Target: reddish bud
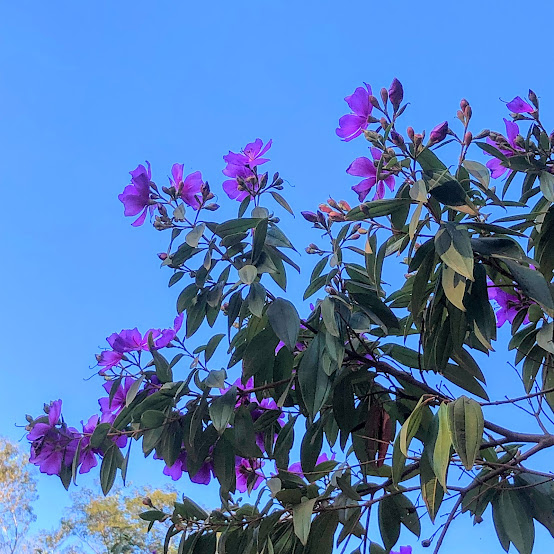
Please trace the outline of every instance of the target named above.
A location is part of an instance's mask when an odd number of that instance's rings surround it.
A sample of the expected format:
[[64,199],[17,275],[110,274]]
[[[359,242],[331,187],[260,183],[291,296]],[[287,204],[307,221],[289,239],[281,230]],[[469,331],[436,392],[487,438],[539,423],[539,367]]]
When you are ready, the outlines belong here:
[[203,208],[209,211],[216,211],[220,206],[216,203],[209,203],[211,204],[206,204]]
[[158,258],[163,261],[167,259],[168,256],[167,253],[162,253],[164,252],[157,254]]
[[339,208],[345,211],[350,211],[351,209],[351,208],[347,201],[343,200],[341,200],[338,205]]
[[390,136],[393,143],[394,144],[399,147],[404,145],[405,144],[402,135],[393,130],[392,129]]
[[464,145],[469,146],[473,138],[473,136],[471,132],[469,131],[467,131],[464,136],[463,143]]
[[153,507],[153,505],[151,499],[148,497],[146,497],[142,499],[142,504],[146,506]]
[[429,144],[435,144],[440,142],[446,138],[448,131],[448,122],[444,121],[443,123],[439,124],[433,128],[430,134],[429,139]]
[[328,214],[332,212],[332,208],[325,204],[320,204],[319,206],[319,210],[322,212],[328,213]]
[[327,202],[327,204],[333,208],[338,208],[338,204],[337,203],[334,199],[330,197]]
[[412,127],[408,127],[407,130],[407,134],[410,139],[410,140],[414,141],[414,135],[415,137],[414,131]]
[[468,106],[469,106],[469,102],[465,99],[462,99],[460,102],[460,109],[463,110]]
[[376,108],[380,109],[380,106],[378,100],[375,96],[371,95],[369,95],[368,99],[372,106]]
[[388,123],[385,117],[381,117],[380,122],[381,127],[384,129],[386,129],[388,125]]
[[386,105],[388,100],[388,93],[386,89],[387,88],[382,88],[380,92],[381,98],[382,100],[384,105]]
[[470,105],[466,106],[464,110],[464,114],[468,121],[471,119],[472,115],[472,110]]

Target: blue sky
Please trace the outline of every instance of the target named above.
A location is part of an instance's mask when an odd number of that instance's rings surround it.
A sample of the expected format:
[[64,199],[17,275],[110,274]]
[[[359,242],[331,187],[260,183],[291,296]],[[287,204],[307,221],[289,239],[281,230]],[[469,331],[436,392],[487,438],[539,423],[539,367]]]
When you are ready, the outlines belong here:
[[[1,434],[20,440],[25,412],[36,415],[45,401],[63,397],[65,418],[76,423],[96,411],[101,382],[84,380],[94,373],[95,356],[111,332],[136,326],[143,330],[171,325],[177,290],[167,288],[168,272],[160,270],[156,252],[164,250],[167,238],[147,227],[133,230],[116,197],[128,182],[128,171],[148,158],[160,183],[174,162],[184,162],[188,171],[200,170],[215,189],[222,183],[222,156],[256,138],[273,139],[272,164],[291,185],[286,195],[299,210],[312,209],[329,194],[355,202],[349,188],[358,181],[344,173],[350,162],[365,151],[364,142],[340,143],[334,132],[339,117],[347,112],[343,99],[365,80],[378,89],[398,76],[411,103],[404,121],[421,130],[446,119],[453,123],[460,98],[466,97],[473,107],[475,132],[488,125],[501,129],[506,110],[501,102],[535,89],[548,113],[554,100],[554,82],[550,69],[552,5],[543,1],[539,13],[521,17],[521,2],[372,2],[368,1],[180,2],[119,1],[115,2],[5,2],[0,8],[0,130],[1,188],[4,196],[0,251],[4,263],[0,278],[0,334],[4,339]],[[444,547],[444,552],[501,552],[488,519],[473,530],[468,520],[457,520]],[[57,480],[40,477],[38,513],[42,527],[57,521],[68,499]],[[514,375],[502,353],[486,369],[492,385]],[[314,238],[300,221],[291,236],[300,249]],[[152,466],[136,463],[132,480],[140,484]]]

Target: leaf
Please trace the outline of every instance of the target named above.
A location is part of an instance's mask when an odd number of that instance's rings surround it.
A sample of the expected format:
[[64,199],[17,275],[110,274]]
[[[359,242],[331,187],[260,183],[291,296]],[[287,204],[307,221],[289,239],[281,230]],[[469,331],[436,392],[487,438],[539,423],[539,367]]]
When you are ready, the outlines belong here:
[[465,312],[466,310],[463,304],[463,300],[466,286],[466,279],[460,275],[447,265],[442,268],[442,286],[446,296],[450,302],[460,310]]
[[408,451],[410,443],[418,431],[422,418],[422,410],[424,397],[421,397],[410,415],[401,427],[399,435],[399,446],[402,453],[407,457],[410,455]]
[[213,425],[220,435],[224,432],[228,425],[235,409],[237,398],[237,388],[234,384],[226,393],[213,399],[209,407],[209,412]]
[[346,215],[346,219],[349,221],[358,221],[366,219],[371,219],[383,216],[390,215],[399,210],[403,210],[411,204],[411,199],[401,198],[395,198],[393,199],[388,199],[374,200],[370,202],[366,202],[349,211]]
[[554,202],[554,175],[547,171],[542,171],[539,175],[540,189],[545,198],[550,202]]
[[512,542],[520,554],[531,554],[533,549],[534,539],[534,525],[527,502],[522,494],[511,486],[506,486],[500,492],[497,500],[493,506],[493,511],[496,510],[508,540]]
[[141,414],[141,423],[144,428],[152,429],[160,427],[163,425],[166,419],[166,415],[164,412],[157,410],[147,410]]
[[267,310],[267,314],[269,322],[273,330],[279,339],[284,342],[287,348],[292,352],[295,348],[300,328],[300,318],[294,305],[289,301],[282,298],[276,298],[269,306]]
[[217,334],[211,337],[206,346],[204,353],[206,364],[210,360],[222,339],[226,336],[222,333],[221,334]]
[[505,154],[504,154],[499,150],[490,144],[485,142],[475,142],[476,145],[489,154],[498,159],[504,162],[508,162],[508,159]]
[[461,275],[472,281],[474,280],[473,271],[474,264],[473,251],[471,245],[470,237],[466,229],[459,227],[452,223],[445,223],[437,232],[435,239],[435,248],[437,253],[445,264]]
[[304,474],[313,472],[323,444],[323,427],[320,419],[315,423],[309,425],[302,440],[300,455],[301,467]]
[[220,484],[223,491],[234,492],[236,485],[236,472],[235,468],[236,458],[234,448],[224,433],[216,443],[213,453],[213,464],[214,472]]
[[513,277],[520,287],[524,294],[528,296],[540,304],[551,317],[554,316],[554,303],[551,292],[545,279],[541,272],[521,265],[508,259],[501,260],[505,263]]
[[158,352],[154,344],[153,335],[151,331],[148,336],[148,341],[149,349],[153,359],[156,370],[156,375],[161,383],[171,382],[173,378],[172,370],[168,361],[160,354]]
[[294,532],[304,546],[307,544],[309,534],[311,525],[311,519],[313,512],[313,508],[317,498],[310,499],[303,497],[301,502],[293,506],[292,513],[293,511],[293,520]]
[[321,304],[321,311],[323,320],[328,333],[335,337],[339,337],[340,335],[335,316],[335,306],[333,301],[330,297],[326,297]]
[[255,227],[260,222],[260,218],[243,218],[239,219],[236,219],[225,222],[219,225],[215,229],[215,234],[222,238],[230,235],[244,232]]
[[478,162],[464,160],[463,165],[472,176],[478,181],[486,188],[488,188],[490,183],[490,173],[488,168],[484,165]]
[[297,415],[296,417],[291,418],[279,432],[274,449],[274,455],[277,469],[287,469],[289,464],[289,459],[290,451],[293,445],[294,439],[294,426]]
[[438,512],[444,496],[444,491],[432,469],[427,451],[425,448],[420,461],[420,481],[422,496],[432,523],[433,523]]
[[460,458],[465,468],[469,471],[473,466],[481,445],[484,426],[484,420],[481,407],[476,401],[465,396],[461,396],[453,402],[448,405],[448,416],[453,445]]
[[132,403],[136,396],[145,378],[145,374],[143,374],[132,383],[126,395],[125,406],[128,407]]
[[294,215],[293,211],[289,204],[287,202],[283,197],[283,196],[278,193],[274,191],[270,191],[271,194],[276,201],[286,210],[292,215]]
[[446,476],[450,460],[450,455],[452,443],[452,439],[450,430],[447,404],[442,402],[437,413],[438,423],[438,433],[435,442],[433,451],[432,462],[433,470],[445,492],[447,493]]
[[548,323],[544,323],[536,335],[536,341],[539,347],[548,352],[554,354],[554,325],[553,321]]
[[519,492],[526,497],[533,517],[549,530],[552,537],[554,537],[554,484],[552,480],[538,475],[522,473],[514,476],[514,485]]
[[104,453],[100,469],[100,478],[101,488],[104,495],[107,495],[113,486],[117,470],[121,465],[123,457],[118,447],[114,444],[110,445]]
[[387,551],[390,551],[397,542],[400,536],[401,520],[401,516],[399,512],[397,504],[394,500],[394,496],[388,495],[383,497],[378,506],[378,517],[379,527],[384,546]]
[[306,408],[311,419],[313,419],[323,405],[330,391],[330,382],[329,377],[320,365],[320,363],[325,345],[321,333],[318,333],[310,343],[307,349],[302,355],[297,374],[301,392]]
[[251,312],[254,316],[261,318],[263,314],[263,309],[265,305],[266,290],[259,282],[255,282],[250,285],[250,289],[248,294],[246,298],[246,301]]
[[200,223],[193,228],[185,237],[185,242],[190,246],[194,248],[198,247],[199,242],[203,234],[205,229],[205,223]]
[[238,271],[239,277],[242,283],[249,285],[253,283],[257,277],[257,268],[253,265],[245,265]]
[[235,413],[234,424],[234,439],[237,450],[242,457],[247,458],[256,458],[261,456],[261,452],[256,443],[256,438],[251,414],[246,406],[242,404]]
[[307,544],[303,554],[331,554],[333,550],[333,540],[339,521],[339,515],[337,510],[322,512],[315,517],[311,524],[311,529]]

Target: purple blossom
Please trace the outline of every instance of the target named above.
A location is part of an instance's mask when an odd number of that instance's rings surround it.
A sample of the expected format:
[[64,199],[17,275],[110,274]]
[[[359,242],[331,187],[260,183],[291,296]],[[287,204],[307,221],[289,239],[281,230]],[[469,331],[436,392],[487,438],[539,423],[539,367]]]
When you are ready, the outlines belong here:
[[59,428],[57,426],[60,420],[61,412],[61,399],[51,403],[48,410],[48,417],[41,418],[32,428],[26,437],[31,443],[29,462],[38,466],[41,472],[50,475],[60,475],[63,464],[67,465],[71,464],[77,448],[79,435],[76,429],[68,427],[62,422]]
[[100,419],[98,415],[92,415],[89,419],[86,424],[81,421],[84,436],[81,440],[80,445],[81,443],[80,457],[79,461],[80,465],[79,473],[81,474],[88,473],[93,468],[97,466],[98,462],[96,456],[102,454],[101,449],[94,449],[90,447],[90,438],[95,429],[98,424]]
[[345,97],[345,100],[353,113],[342,116],[339,120],[339,126],[336,130],[336,134],[344,141],[350,141],[362,134],[363,130],[367,129],[368,125],[368,119],[371,114],[373,107],[369,99],[372,94],[371,86],[364,82],[366,88],[358,87],[352,95]]
[[[268,151],[272,144],[272,139],[264,146],[262,140],[258,138],[254,142],[247,144],[240,154],[231,152],[223,158],[227,165],[223,172],[224,175],[232,178],[224,182],[222,186],[229,198],[241,201],[249,195],[257,192],[259,185],[258,180],[252,169],[257,166],[267,162],[269,159],[261,157]],[[247,183],[245,188],[244,182]]]
[[[510,294],[501,288],[496,286],[491,282],[489,281],[488,293],[489,299],[495,301],[500,307],[500,309],[496,311],[497,327],[501,327],[506,321],[512,323],[518,312],[522,310],[527,309],[529,305],[529,301],[523,297],[521,293],[516,289],[514,289],[515,294]],[[529,319],[527,313],[522,324],[529,324]]]
[[[228,155],[224,156],[224,160],[229,166],[248,167],[253,168],[258,165],[260,165],[269,161],[269,159],[261,157],[270,149],[273,140],[269,140],[264,147],[263,142],[259,137],[254,142],[248,143],[240,153],[234,153],[230,151]],[[229,175],[224,170],[224,174]]]
[[[174,481],[181,479],[183,473],[188,472],[187,465],[187,454],[185,449],[182,449],[179,454],[176,460],[172,466],[165,466],[162,474],[169,476]],[[209,484],[213,471],[213,464],[210,458],[205,461],[194,476],[189,475],[191,482],[199,484]],[[155,459],[163,459],[156,453],[154,456]],[[210,456],[211,454],[211,449],[210,450]]]
[[412,554],[412,547],[410,546],[401,546],[399,552],[393,551],[392,550],[390,554]]
[[[221,394],[225,394],[232,386],[236,386],[239,393],[246,390],[250,389],[254,387],[254,380],[251,376],[245,384],[242,383],[242,378],[239,378],[232,383],[232,385],[226,388],[220,389]],[[238,399],[236,403],[236,408],[238,408],[242,405],[246,405],[250,403],[251,399],[251,393],[247,394],[239,394]]]
[[119,414],[124,407],[125,407],[127,394],[131,386],[136,380],[130,377],[126,377],[121,385],[121,382],[111,400],[111,402],[109,397],[114,381],[108,381],[102,386],[108,394],[108,397],[103,397],[98,400],[102,414],[109,413]]
[[438,143],[444,140],[448,133],[448,122],[444,121],[433,128],[430,133],[429,140],[430,145]]
[[120,363],[124,356],[122,353],[107,350],[102,352],[97,356],[98,364],[102,368],[99,372],[100,375],[104,375],[107,371],[118,365]]
[[183,174],[184,164],[174,163],[171,170],[173,178],[170,182],[175,188],[180,196],[186,204],[197,210],[200,208],[200,202],[198,197],[201,197],[201,190],[203,183],[201,172],[199,171],[194,172],[183,178]]
[[395,112],[398,110],[403,99],[403,89],[402,85],[399,80],[395,78],[392,83],[388,91],[388,96],[391,103]]
[[260,471],[263,465],[263,461],[254,459],[248,459],[237,457],[236,460],[236,487],[239,492],[243,493],[257,489],[264,479],[264,475]]
[[387,171],[381,170],[380,175],[381,179],[377,182],[377,169],[374,162],[380,160],[382,153],[376,148],[371,148],[371,152],[373,157],[373,161],[365,157],[360,157],[354,160],[347,170],[347,174],[366,178],[352,188],[358,195],[359,201],[363,202],[371,189],[377,184],[376,192],[373,199],[383,199],[385,192],[384,184],[393,192],[395,184],[395,179],[393,175]]
[[[281,412],[277,420],[277,424],[281,427],[284,427],[284,422],[285,414],[282,412],[273,399],[265,398],[260,401],[260,402],[258,407],[251,411],[251,415],[253,422],[254,422],[262,416],[265,411],[270,410],[278,410]],[[264,432],[257,432],[256,435],[256,443],[262,452],[266,451],[265,450]],[[277,437],[277,433],[274,434],[274,441]]]
[[[523,151],[523,149],[516,145],[515,140],[519,133],[519,128],[517,124],[504,118],[506,129],[506,135],[507,141],[514,150]],[[502,165],[502,161],[498,158],[494,158],[486,163],[486,167],[491,171],[492,178],[498,178],[508,171],[508,175],[513,171]],[[510,157],[514,155],[514,152],[505,148],[498,148],[506,157]],[[499,146],[487,136],[487,143],[495,147]]]
[[[303,478],[304,476],[300,462],[295,462],[289,466],[288,471],[289,473],[293,473]],[[335,455],[333,452],[330,460],[325,452],[317,458],[315,466],[316,466],[324,462],[335,460]]]
[[519,96],[516,96],[513,100],[507,103],[506,106],[511,112],[520,114],[523,113],[531,113],[535,112],[535,108],[525,101]]
[[140,216],[131,224],[134,226],[140,226],[144,223],[148,209],[152,213],[156,202],[151,202],[150,195],[151,167],[148,161],[147,163],[148,169],[141,164],[134,170],[130,172],[132,184],[128,185],[120,195],[118,195],[118,199],[124,204],[124,216],[134,216],[140,213]]

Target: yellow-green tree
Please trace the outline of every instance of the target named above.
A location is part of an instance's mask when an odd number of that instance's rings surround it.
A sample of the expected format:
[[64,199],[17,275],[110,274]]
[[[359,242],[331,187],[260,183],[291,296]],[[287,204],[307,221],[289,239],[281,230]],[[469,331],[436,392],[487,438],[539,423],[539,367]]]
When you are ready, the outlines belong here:
[[[150,501],[156,508],[165,509],[172,508],[178,494],[172,490],[157,490],[132,487],[116,489],[107,497],[88,488],[83,488],[72,495],[72,502],[58,528],[48,533],[43,533],[40,539],[41,546],[35,546],[35,553],[49,554],[54,552],[62,554],[81,554],[85,552],[117,554],[162,552],[167,527],[157,525],[148,532],[148,524],[137,516],[146,509],[143,501]],[[170,549],[169,552],[177,552]]]
[[17,445],[4,438],[0,438],[0,554],[14,554],[26,551],[26,537],[30,525],[36,518],[33,512],[32,503],[37,497],[36,490],[36,483],[26,458]]

